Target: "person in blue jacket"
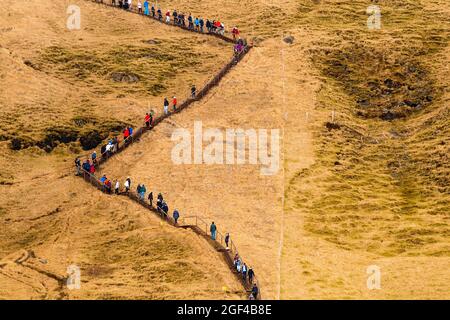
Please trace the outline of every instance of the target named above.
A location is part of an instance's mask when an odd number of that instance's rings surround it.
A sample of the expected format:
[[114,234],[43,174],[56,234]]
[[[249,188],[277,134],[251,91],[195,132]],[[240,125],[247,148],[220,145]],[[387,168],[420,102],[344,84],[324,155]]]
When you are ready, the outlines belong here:
[[216,236],[217,228],[215,224],[214,223],[213,221],[210,227],[211,237],[212,240],[216,240]]
[[145,15],[149,15],[149,4],[147,0],[145,0],[144,5],[144,13]]
[[174,221],[175,219],[175,223],[176,225],[179,218],[180,215],[178,211],[176,210],[174,210],[173,215]]

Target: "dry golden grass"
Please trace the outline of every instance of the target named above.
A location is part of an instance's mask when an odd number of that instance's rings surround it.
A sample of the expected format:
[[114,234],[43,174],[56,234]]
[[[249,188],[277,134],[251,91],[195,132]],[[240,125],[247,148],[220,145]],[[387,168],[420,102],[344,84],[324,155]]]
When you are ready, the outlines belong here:
[[[0,299],[232,299],[243,299],[242,288],[221,257],[206,242],[191,231],[176,229],[162,223],[149,212],[124,199],[113,199],[103,195],[72,175],[73,158],[82,148],[71,139],[96,129],[106,136],[112,131],[119,130],[127,123],[139,125],[146,110],[161,106],[162,94],[186,96],[192,83],[202,84],[230,58],[232,52],[218,40],[189,35],[127,13],[99,7],[84,1],[77,2],[82,11],[84,27],[78,33],[65,30],[65,3],[35,0],[26,6],[20,3],[12,3],[7,12],[1,12],[1,78],[8,88],[0,91],[2,138],[1,147],[0,200],[0,267]],[[69,290],[59,279],[67,275],[66,270],[71,263],[81,267],[82,290]],[[112,72],[124,71],[140,75],[140,82],[129,84],[113,82],[109,76]],[[25,142],[21,151],[10,151],[10,141],[13,136]],[[158,96],[154,90],[156,84],[161,84]],[[17,257],[27,257],[18,262]]]
[[[314,134],[315,163],[307,169],[288,177],[285,212],[291,231],[287,233],[283,253],[285,270],[281,287],[281,297],[290,298],[448,298],[448,266],[450,250],[448,221],[450,209],[448,155],[448,71],[444,66],[448,64],[449,8],[441,1],[378,2],[382,10],[383,28],[379,31],[369,31],[365,26],[364,11],[367,6],[366,2],[329,1],[309,10],[302,20],[310,26],[305,53],[309,55],[316,71],[315,77],[322,80],[315,93],[315,109],[310,122],[310,129]],[[366,267],[374,264],[381,267],[383,280],[382,290],[369,291],[366,287]],[[385,121],[379,119],[388,111],[401,120]],[[336,113],[336,126],[324,125],[330,121],[333,109]],[[294,271],[301,276],[293,276]]]
[[[225,21],[228,28],[235,24],[257,45],[249,55],[202,101],[164,123],[104,167],[102,171],[112,178],[132,178],[135,185],[143,181],[148,189],[165,194],[171,210],[176,208],[184,215],[194,214],[216,222],[220,231],[229,231],[241,254],[254,269],[261,283],[263,298],[302,299],[392,299],[449,298],[449,154],[448,72],[450,7],[444,0],[400,1],[327,0],[247,1],[177,1],[160,1],[162,8],[175,8]],[[107,198],[70,177],[58,178],[72,161],[69,150],[80,150],[75,143],[69,148],[57,146],[50,157],[34,147],[18,153],[4,152],[0,219],[8,223],[1,235],[1,257],[21,253],[23,249],[34,249],[39,257],[65,257],[54,266],[61,274],[70,261],[83,261],[88,281],[82,285],[96,294],[69,292],[69,298],[167,298],[190,297],[189,292],[206,292],[194,298],[203,298],[211,293],[221,297],[221,285],[233,288],[224,298],[238,297],[238,286],[224,265],[206,270],[209,259],[191,260],[196,254],[210,250],[201,242],[188,246],[196,237],[188,233],[189,240],[178,242],[179,234],[168,227],[161,231],[157,221],[142,223],[142,219],[153,219],[126,201]],[[46,50],[32,50],[26,42],[13,45],[19,56],[10,55],[2,37],[4,67],[17,78],[1,77],[7,83],[17,83],[9,92],[1,91],[2,103],[8,101],[6,111],[13,117],[39,99],[46,99],[60,106],[64,100],[90,111],[95,106],[91,130],[104,120],[138,123],[143,111],[160,104],[160,98],[148,98],[144,93],[153,85],[152,78],[131,87],[110,82],[104,75],[123,68],[137,74],[140,66],[117,63],[108,55],[115,49],[107,45],[110,35],[103,32],[109,17],[122,21],[111,29],[117,30],[117,42],[130,48],[137,58],[154,46],[143,43],[141,39],[157,39],[172,44],[180,39],[203,57],[206,48],[214,47],[214,55],[226,60],[228,54],[216,40],[195,39],[157,24],[156,32],[164,28],[165,34],[125,36],[135,31],[133,25],[151,25],[138,17],[80,1],[91,29],[82,31],[83,40],[67,32],[65,41],[55,41],[58,29],[45,27],[37,16],[30,24],[45,36],[33,42]],[[170,159],[171,133],[175,127],[192,128],[194,120],[202,120],[205,127],[230,128],[283,128],[282,168],[277,176],[261,177],[257,166],[175,166]],[[55,298],[61,295],[57,284],[41,274],[24,274],[32,285],[20,285],[17,280],[5,280],[22,297]],[[375,3],[382,9],[382,30],[368,31],[366,7]],[[382,273],[382,290],[368,290],[366,268],[378,264]],[[221,65],[209,57],[200,64],[182,69],[211,75]],[[171,91],[181,92],[191,80],[184,72],[168,83]],[[78,75],[78,67],[65,61],[66,54],[83,63],[95,61],[92,71]],[[154,248],[157,258],[168,248],[169,260],[156,262],[145,256],[143,246]],[[223,279],[212,289],[200,278],[206,274]],[[20,96],[20,78],[29,78],[30,94]],[[44,75],[22,64],[27,57],[48,74]],[[185,271],[182,275],[172,274],[169,269],[182,261]],[[47,109],[53,122],[60,118],[61,108]],[[4,32],[11,46],[19,34]],[[170,72],[171,64],[165,60],[159,72]],[[291,46],[281,40],[288,34],[295,36]],[[66,190],[65,200],[55,201],[61,190]],[[13,118],[7,128],[26,121]],[[390,113],[399,118],[393,121],[382,121]],[[47,127],[49,122],[38,126],[30,136]],[[336,125],[329,125],[333,109],[336,115]],[[81,114],[71,113],[66,117],[69,122]],[[183,294],[175,290],[174,283],[181,283]],[[24,67],[27,73],[18,77],[15,72]],[[25,216],[39,217],[46,214],[50,216],[28,221]],[[177,63],[183,64],[183,55],[175,54]],[[89,194],[84,201],[79,198],[85,189]],[[115,117],[105,119],[105,108]],[[54,59],[56,63],[49,65],[43,57]],[[70,95],[69,85],[79,91]],[[49,217],[62,215],[56,223]],[[41,8],[57,6],[46,2]],[[146,282],[145,290],[135,289]],[[126,98],[116,97],[126,90]],[[60,206],[64,211],[52,214]],[[120,25],[127,25],[122,35]]]
[[[192,83],[200,87],[232,56],[232,48],[219,40],[185,33],[138,16],[85,1],[71,3],[81,6],[82,30],[70,31],[66,28],[66,4],[58,2],[54,3],[33,1],[26,6],[16,3],[11,5],[0,25],[2,32],[1,47],[2,81],[9,84],[8,89],[0,92],[3,107],[0,114],[2,135],[1,140],[13,141],[16,150],[36,145],[47,151],[51,151],[60,143],[71,143],[95,130],[103,140],[111,133],[118,132],[127,124],[137,126],[143,122],[143,115],[151,109],[161,111],[163,97],[177,95],[179,100],[188,96]],[[117,81],[121,75],[131,76],[136,82]]]

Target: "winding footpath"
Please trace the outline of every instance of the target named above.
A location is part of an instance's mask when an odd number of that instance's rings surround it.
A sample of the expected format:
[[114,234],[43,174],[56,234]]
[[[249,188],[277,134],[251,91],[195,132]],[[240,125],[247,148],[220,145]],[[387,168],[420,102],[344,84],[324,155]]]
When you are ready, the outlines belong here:
[[[238,273],[234,265],[234,256],[239,252],[231,239],[227,249],[225,246],[223,233],[217,232],[216,240],[212,240],[208,232],[208,224],[199,217],[195,216],[180,218],[180,223],[176,224],[170,216],[164,217],[159,213],[157,209],[144,201],[140,200],[137,194],[132,191],[127,194],[121,194],[156,214],[162,219],[171,225],[178,228],[190,229],[202,237],[217,251],[221,254],[223,258],[242,285],[247,294],[251,292],[253,284],[243,280],[241,274]],[[98,168],[109,160],[108,159],[122,152],[135,142],[139,141],[140,137],[152,129],[167,118],[187,108],[196,101],[200,101],[209,93],[211,89],[218,85],[223,77],[230,72],[230,70],[240,62],[251,49],[252,45],[245,45],[242,51],[234,56],[196,95],[194,98],[189,98],[180,104],[176,110],[160,116],[155,119],[151,127],[142,127],[136,130],[132,136],[118,144],[116,152],[109,156],[105,154],[101,156],[97,163]],[[125,11],[131,13],[141,15],[143,18],[152,19],[165,25],[179,28],[189,32],[193,32],[204,35],[218,38],[228,43],[234,44],[235,40],[224,35],[213,33],[204,33],[193,30],[186,27],[172,24],[168,24],[155,17],[144,15],[135,11],[121,9],[115,6],[94,0],[89,0],[102,5],[107,6]],[[96,176],[80,168],[81,172],[78,176],[104,193],[106,189]],[[252,283],[256,283],[259,290],[257,300],[261,299],[261,287],[255,275]]]

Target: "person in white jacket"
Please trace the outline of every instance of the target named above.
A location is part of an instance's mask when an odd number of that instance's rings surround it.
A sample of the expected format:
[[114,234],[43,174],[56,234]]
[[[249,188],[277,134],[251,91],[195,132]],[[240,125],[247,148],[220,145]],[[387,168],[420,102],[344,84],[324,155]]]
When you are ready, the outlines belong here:
[[126,193],[128,194],[129,191],[131,187],[131,181],[129,177],[128,177],[125,182],[124,184]]
[[117,196],[120,192],[120,183],[117,179],[115,185],[115,193]]

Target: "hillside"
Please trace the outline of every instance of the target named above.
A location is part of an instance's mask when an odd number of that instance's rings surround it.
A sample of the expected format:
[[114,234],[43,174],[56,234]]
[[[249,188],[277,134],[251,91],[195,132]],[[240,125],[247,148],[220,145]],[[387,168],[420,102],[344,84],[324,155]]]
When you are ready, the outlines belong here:
[[[165,121],[117,157],[107,162],[100,172],[122,181],[129,176],[136,183],[143,183],[155,194],[162,191],[171,208],[177,208],[183,216],[196,215],[216,223],[221,232],[229,232],[245,260],[256,271],[265,299],[448,299],[450,290],[450,164],[449,64],[450,4],[443,0],[292,0],[278,1],[256,0],[243,1],[160,1],[161,8],[174,8],[223,20],[228,28],[236,24],[254,48],[204,99]],[[80,138],[86,135],[99,143],[128,124],[140,127],[143,114],[151,108],[160,112],[163,96],[186,97],[191,83],[204,84],[232,55],[230,47],[217,39],[195,35],[154,23],[132,14],[80,0],[84,26],[77,33],[65,30],[65,3],[44,1],[26,7],[13,3],[6,13],[0,13],[0,79],[8,85],[0,90],[2,136],[0,186],[0,277],[8,289],[0,292],[2,298],[176,299],[243,298],[238,282],[215,251],[190,231],[172,229],[126,199],[106,196],[74,177],[71,169],[74,156],[88,153]],[[201,121],[205,128],[281,129],[280,167],[276,175],[262,176],[258,165],[175,165],[171,159],[172,132],[179,127],[193,131],[194,121]],[[2,264],[23,257],[54,275],[64,275],[68,264],[80,263],[84,277],[82,291],[63,291],[55,279],[15,263]],[[366,7],[375,4],[381,8],[381,30],[368,30]],[[381,290],[367,290],[367,268],[372,265],[381,267]]]

